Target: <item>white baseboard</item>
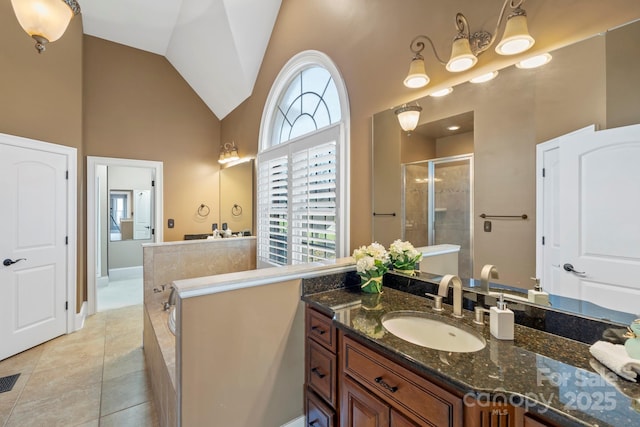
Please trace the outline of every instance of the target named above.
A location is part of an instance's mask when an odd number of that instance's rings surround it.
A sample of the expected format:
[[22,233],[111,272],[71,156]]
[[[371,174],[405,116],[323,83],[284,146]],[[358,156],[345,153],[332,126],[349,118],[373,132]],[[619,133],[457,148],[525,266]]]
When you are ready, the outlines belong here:
[[143,266],[135,266],[131,267],[112,269],[109,270],[109,280],[124,280],[134,278],[143,277]]
[[305,427],[305,418],[306,417],[302,416],[290,421],[280,427]]
[[75,320],[74,331],[76,331],[82,329],[84,325],[84,322],[86,318],[88,306],[87,301],[84,301],[82,304],[81,309],[79,313],[76,313]]

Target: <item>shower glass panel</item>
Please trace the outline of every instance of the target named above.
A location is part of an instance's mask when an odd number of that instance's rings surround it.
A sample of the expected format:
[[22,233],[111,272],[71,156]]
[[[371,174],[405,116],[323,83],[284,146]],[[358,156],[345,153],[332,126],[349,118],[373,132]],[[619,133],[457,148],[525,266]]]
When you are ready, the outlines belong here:
[[404,165],[403,224],[404,239],[418,246],[445,244],[460,245],[458,273],[459,277],[472,277],[472,232],[471,228],[472,208],[472,155],[465,155]]

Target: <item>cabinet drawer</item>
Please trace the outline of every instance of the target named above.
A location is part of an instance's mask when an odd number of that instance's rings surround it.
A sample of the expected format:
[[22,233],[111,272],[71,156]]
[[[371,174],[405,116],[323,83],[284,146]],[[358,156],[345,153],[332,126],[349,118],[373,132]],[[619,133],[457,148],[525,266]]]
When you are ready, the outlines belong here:
[[307,340],[307,348],[306,355],[307,359],[306,368],[306,383],[332,406],[336,407],[337,392],[336,387],[337,369],[336,356],[323,347],[311,340]]
[[335,411],[325,403],[311,390],[307,388],[306,391],[306,402],[307,426],[314,427],[335,427]]
[[342,346],[343,352],[342,363],[344,372],[359,381],[373,392],[384,399],[413,421],[422,424],[430,425],[435,427],[456,426],[462,426],[463,405],[460,398],[424,379],[405,368],[373,352],[350,338],[344,337]]
[[306,308],[306,336],[321,344],[332,352],[335,353],[337,349],[337,336],[335,327],[333,326],[332,319],[327,316],[308,307]]

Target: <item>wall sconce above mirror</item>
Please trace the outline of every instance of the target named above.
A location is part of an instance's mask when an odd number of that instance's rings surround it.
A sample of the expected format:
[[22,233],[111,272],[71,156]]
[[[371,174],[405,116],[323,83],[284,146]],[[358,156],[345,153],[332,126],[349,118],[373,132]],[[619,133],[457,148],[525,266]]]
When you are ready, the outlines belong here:
[[239,156],[237,147],[234,141],[230,143],[226,143],[220,147],[220,153],[218,162],[221,164],[225,164],[231,162],[239,160]]
[[410,49],[414,54],[408,74],[404,81],[405,86],[411,88],[420,88],[425,86],[429,83],[430,79],[426,72],[425,63],[422,53],[425,47],[424,39],[429,43],[437,60],[450,72],[456,73],[465,71],[473,67],[477,62],[477,57],[488,49],[494,44],[508,5],[512,9],[507,18],[503,35],[495,50],[499,55],[515,55],[526,51],[534,45],[535,41],[528,31],[526,12],[521,7],[525,0],[505,0],[501,9],[493,34],[483,30],[471,33],[467,19],[463,13],[456,13],[455,23],[458,32],[453,41],[449,60],[445,62],[438,54],[432,39],[425,35],[418,35],[410,42]]

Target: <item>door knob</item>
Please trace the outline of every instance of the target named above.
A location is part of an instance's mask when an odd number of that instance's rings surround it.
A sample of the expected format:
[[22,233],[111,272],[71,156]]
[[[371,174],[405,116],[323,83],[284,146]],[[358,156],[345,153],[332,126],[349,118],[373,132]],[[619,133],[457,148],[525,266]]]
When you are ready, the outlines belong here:
[[6,259],[4,259],[3,264],[5,266],[9,266],[18,262],[23,261],[21,260],[26,260],[26,258],[21,258],[14,260],[12,260],[8,258]]
[[568,263],[566,263],[562,266],[565,271],[574,273],[580,275],[585,275],[585,272],[580,272],[575,270],[572,264]]

